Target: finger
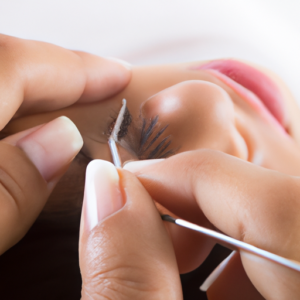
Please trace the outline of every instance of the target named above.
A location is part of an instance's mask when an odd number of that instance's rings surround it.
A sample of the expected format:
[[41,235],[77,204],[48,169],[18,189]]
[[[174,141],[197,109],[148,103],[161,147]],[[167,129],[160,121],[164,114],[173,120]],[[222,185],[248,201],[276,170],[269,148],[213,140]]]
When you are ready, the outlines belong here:
[[208,286],[207,295],[209,300],[216,300],[220,299],[227,300],[241,300],[239,299],[248,300],[262,300],[264,299],[261,295],[256,289],[251,282],[247,276],[242,265],[240,254],[236,252],[227,263],[223,268],[222,272],[219,275],[209,287]]
[[83,142],[81,137],[76,127],[70,120],[65,117],[60,117],[47,124],[36,127],[9,137],[0,142],[0,241],[0,254],[1,254],[18,242],[25,234],[33,223],[45,205],[46,201],[58,180],[67,169],[70,163],[82,146]]
[[182,299],[181,287],[173,249],[157,210],[151,198],[136,178],[128,172],[119,170],[119,176],[113,164],[104,161],[96,160],[89,164],[87,169],[84,202],[81,223],[80,246],[80,265],[83,282],[82,293],[82,299]]
[[[164,222],[164,224],[170,237],[171,238],[175,254],[179,271],[181,274],[187,273],[192,271],[202,264],[216,244],[214,240],[210,239],[203,235],[198,232],[176,225],[170,222]],[[168,215],[176,219],[179,217],[167,209],[158,202],[154,201],[156,207],[161,215]]]
[[[139,167],[139,163],[128,164],[125,168],[133,170],[138,174],[140,180],[153,198],[161,203],[172,211],[172,207],[178,209],[185,206],[185,214],[187,217],[190,211],[192,217],[196,218],[192,208],[197,203],[211,223],[222,231],[229,235],[269,251],[291,259],[299,260],[299,234],[297,230],[299,222],[299,201],[297,196],[299,192],[299,186],[298,179],[273,171],[258,167],[225,154],[209,150],[199,150],[180,154],[143,169]],[[242,261],[248,276],[261,294],[269,300],[277,293],[281,298],[288,297],[295,297],[299,291],[300,276],[297,272],[246,253],[241,253]],[[279,288],[275,290],[271,287],[275,285]]]
[[84,103],[102,100],[113,95],[121,90],[126,86],[130,79],[131,73],[127,66],[116,61],[106,59],[93,55],[82,52],[70,51],[54,45],[42,42],[25,40],[4,35],[0,35],[0,62],[1,66],[0,75],[0,129],[2,129],[17,111],[18,116],[29,112],[32,113],[58,109],[72,104],[79,100]]
[[241,252],[241,258],[243,266],[246,272],[248,277],[256,288],[261,294],[265,299],[295,299],[299,298],[300,292],[300,273],[294,270],[257,256],[250,253]]
[[175,253],[178,267],[180,273],[182,274],[190,272],[194,270],[201,265],[208,256],[212,250],[215,245],[214,241],[199,233],[176,225],[165,221],[165,225],[169,234],[171,238]]
[[193,222],[200,218],[203,226],[206,218],[218,229],[235,238],[249,243],[261,248],[300,261],[299,253],[295,249],[293,242],[285,247],[281,247],[281,241],[286,240],[286,236],[294,236],[296,240],[299,235],[297,230],[300,220],[299,216],[300,202],[297,198],[298,185],[294,178],[278,172],[262,168],[223,153],[211,150],[199,150],[182,153],[138,171],[139,162],[128,163],[124,169],[133,170],[153,198],[170,210],[181,217],[185,217]]
[[[149,191],[152,197],[175,215],[181,218],[208,228],[215,228],[207,219],[199,207],[192,194],[187,195],[184,193],[189,193],[188,186],[184,187],[185,192],[178,193],[177,187],[172,186],[177,184],[177,180],[173,180],[178,169],[181,173],[182,168],[177,169],[177,165],[168,166],[169,169],[163,170],[160,167],[160,162],[164,160],[148,160],[125,164],[124,169],[137,173],[139,178],[142,183]],[[172,223],[165,222],[165,225],[171,238],[175,253],[180,274],[181,273],[187,273],[197,268],[207,257],[215,245],[214,241],[199,233],[176,225]],[[169,178],[169,171],[173,172]],[[152,163],[156,166],[151,167]],[[173,166],[174,168],[170,170]]]
[[[242,254],[236,253],[227,264],[221,273],[207,290],[208,300],[221,299],[236,300],[243,299],[248,300],[277,299],[296,299],[299,294],[299,275],[294,271],[290,270],[264,260],[257,260],[257,257],[249,257],[243,253]],[[241,258],[242,258],[244,266],[246,264],[247,273],[245,271]],[[255,286],[260,290],[264,297],[259,293]],[[253,282],[251,282],[247,274],[248,273]]]

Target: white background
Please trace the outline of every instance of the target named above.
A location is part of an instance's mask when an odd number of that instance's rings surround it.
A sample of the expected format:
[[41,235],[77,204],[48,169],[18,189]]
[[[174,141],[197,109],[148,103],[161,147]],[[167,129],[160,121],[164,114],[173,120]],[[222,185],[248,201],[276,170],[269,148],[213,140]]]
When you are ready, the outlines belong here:
[[73,49],[88,51],[99,55],[120,57],[134,64],[145,64],[177,62],[227,57],[234,57],[249,60],[265,66],[278,73],[285,80],[300,104],[300,1],[294,0],[137,0],[0,0],[0,32],[24,38],[42,40]]

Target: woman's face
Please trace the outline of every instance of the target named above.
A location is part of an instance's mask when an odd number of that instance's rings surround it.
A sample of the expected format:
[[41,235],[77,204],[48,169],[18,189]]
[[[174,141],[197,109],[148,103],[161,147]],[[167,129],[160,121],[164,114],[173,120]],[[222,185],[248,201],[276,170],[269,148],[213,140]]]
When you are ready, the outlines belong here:
[[[30,253],[35,255],[30,245],[37,235],[41,239],[41,232],[49,233],[36,249],[36,253],[51,253],[57,264],[60,256],[62,264],[66,262],[66,258],[61,251],[61,247],[77,249],[78,233],[84,187],[85,169],[91,159],[103,159],[111,161],[111,156],[107,142],[108,136],[120,109],[122,98],[126,99],[132,122],[122,132],[120,149],[121,160],[163,158],[185,151],[207,148],[218,150],[265,167],[294,175],[300,175],[300,115],[298,107],[282,81],[269,71],[235,60],[220,60],[208,62],[200,62],[172,65],[133,67],[131,82],[122,92],[111,98],[101,102],[83,105],[77,104],[59,111],[28,116],[11,121],[2,132],[7,135],[47,122],[61,115],[67,116],[76,124],[84,139],[84,146],[54,190],[43,211],[27,236]],[[182,263],[184,272],[190,270],[203,260],[204,255],[191,265],[186,261]],[[32,259],[38,264],[45,264],[44,256],[38,263],[36,256]],[[57,245],[57,254],[53,254],[53,245]],[[207,253],[211,250],[212,245],[207,245]],[[66,236],[74,236],[72,243]],[[73,258],[77,265],[77,253]],[[197,250],[193,243],[190,248]],[[199,248],[203,246],[200,239]],[[49,261],[49,269],[53,265]],[[24,248],[27,243],[22,241]],[[195,239],[189,239],[194,243]]]
[[59,111],[23,117],[12,121],[4,130],[5,134],[11,134],[51,120],[65,114],[76,124],[84,139],[84,146],[52,194],[43,212],[76,210],[81,208],[85,168],[90,159],[100,159],[111,160],[107,139],[121,106],[121,99],[126,98],[132,121],[122,134],[121,143],[119,147],[122,160],[162,158],[181,152],[203,148],[216,149],[262,166],[297,176],[300,171],[300,156],[299,152],[300,134],[297,130],[300,126],[299,110],[288,90],[280,80],[269,71],[235,60],[218,60],[207,62],[201,62],[171,65],[134,67],[130,83],[123,91],[112,98],[97,103],[81,105],[74,105]]
[[148,159],[166,157],[180,152],[205,148],[216,149],[271,169],[298,176],[300,172],[300,135],[298,131],[300,121],[298,108],[286,87],[275,75],[268,71],[236,60],[218,60],[207,62],[201,62],[171,65],[134,67],[132,71],[132,78],[129,84],[123,91],[112,98],[97,103],[81,105],[74,105],[59,111],[34,115],[13,120],[3,131],[8,135],[51,120],[65,114],[76,124],[84,139],[84,146],[52,194],[44,210],[44,214],[48,212],[81,210],[85,168],[90,159],[100,159],[111,160],[107,138],[120,109],[122,98],[126,99],[132,121],[122,135],[120,150],[122,161],[133,159]]
[[298,171],[288,163],[298,151],[300,136],[297,131],[299,113],[292,97],[282,82],[270,72],[236,60],[219,60],[215,61],[173,65],[137,67],[133,68],[131,81],[125,90],[112,98],[98,103],[72,106],[59,111],[24,117],[11,122],[4,131],[9,134],[43,123],[61,115],[66,115],[74,121],[83,136],[84,146],[80,155],[92,158],[112,160],[107,143],[107,138],[121,106],[121,99],[126,98],[132,121],[123,134],[121,140],[120,151],[123,161],[130,159],[149,159],[169,156],[176,153],[203,148],[216,149],[266,167],[293,174]]

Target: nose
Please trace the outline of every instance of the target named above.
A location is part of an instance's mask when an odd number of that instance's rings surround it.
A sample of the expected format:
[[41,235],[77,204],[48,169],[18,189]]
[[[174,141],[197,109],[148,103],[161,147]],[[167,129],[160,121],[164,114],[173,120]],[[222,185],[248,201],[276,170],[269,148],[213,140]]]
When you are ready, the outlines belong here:
[[194,150],[202,148],[208,148],[218,150],[247,160],[248,154],[246,143],[238,131],[235,126],[235,107],[229,95],[222,88],[215,84],[209,82],[198,80],[193,80],[180,83],[165,90],[155,95],[142,104],[142,113],[145,118],[153,118],[159,115],[159,121],[164,125],[169,124],[164,133],[166,135],[171,135],[171,147],[179,152]]
[[[152,120],[158,115],[160,129],[168,125],[162,138],[171,135],[171,142],[170,147],[176,150],[176,153],[204,148],[216,149],[241,158],[247,159],[248,154],[245,142],[235,126],[236,111],[233,102],[227,92],[217,85],[212,83],[199,80],[193,80],[180,83],[162,91],[150,98],[142,104],[141,112],[144,118],[148,120]],[[201,264],[210,252],[214,244],[206,238],[187,231],[182,229],[174,228],[169,228],[180,272],[187,272],[192,270]],[[195,207],[195,220],[201,220],[201,212]]]

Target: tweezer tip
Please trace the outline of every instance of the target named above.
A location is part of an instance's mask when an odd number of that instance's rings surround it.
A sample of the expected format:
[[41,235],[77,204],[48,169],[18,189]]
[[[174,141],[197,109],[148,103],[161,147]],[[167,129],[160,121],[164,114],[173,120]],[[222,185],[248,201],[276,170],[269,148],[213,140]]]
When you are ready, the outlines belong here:
[[110,137],[116,141],[114,142],[118,142],[118,134],[120,130],[124,117],[124,116],[126,109],[126,101],[125,97],[122,101],[122,106],[120,110],[117,118],[116,121],[115,125],[113,129]]
[[175,223],[176,219],[172,217],[169,215],[163,215],[161,216],[162,220],[167,221],[173,223]]

